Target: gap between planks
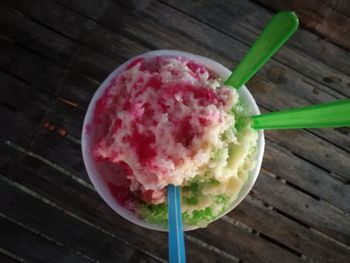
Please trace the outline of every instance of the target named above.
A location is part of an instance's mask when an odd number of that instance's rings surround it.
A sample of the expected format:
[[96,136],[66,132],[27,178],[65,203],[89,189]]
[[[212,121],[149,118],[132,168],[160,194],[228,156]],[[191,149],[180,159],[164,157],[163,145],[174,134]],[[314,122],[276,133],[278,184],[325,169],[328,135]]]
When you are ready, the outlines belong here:
[[1,254],[11,259],[12,259],[17,262],[25,262],[25,260],[21,257],[15,254],[0,247],[0,254]]
[[[21,228],[25,229],[46,240],[60,247],[80,256],[92,262],[98,263],[98,260],[92,258],[77,250],[75,250],[65,246],[65,245],[58,241],[53,239],[48,236],[41,233],[25,225],[20,222],[9,217],[1,213],[0,212],[0,217],[1,217],[17,225]],[[14,182],[7,179],[0,174],[0,180],[9,184],[12,186],[17,188],[27,193],[28,189],[29,188],[25,188],[26,190],[23,189],[23,187],[19,187],[17,183]]]
[[[268,169],[264,168],[261,168],[261,171],[267,176],[269,176],[294,189],[312,198],[317,201],[321,201],[325,203],[336,210],[343,215],[350,215],[350,214],[337,206],[303,189],[295,185],[287,180],[281,178]],[[275,210],[287,217],[300,224],[306,227],[311,228],[313,227],[311,227],[297,219],[276,208],[272,206]]]

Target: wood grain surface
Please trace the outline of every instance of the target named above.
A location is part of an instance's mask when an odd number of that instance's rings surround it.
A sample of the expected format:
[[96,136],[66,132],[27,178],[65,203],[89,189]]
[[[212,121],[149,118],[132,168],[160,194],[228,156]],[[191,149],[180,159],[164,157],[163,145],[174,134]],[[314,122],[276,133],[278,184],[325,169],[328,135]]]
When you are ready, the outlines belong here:
[[[247,85],[262,111],[266,112],[350,98],[349,15],[347,1],[321,1],[299,4],[294,1],[220,1],[151,0],[147,1],[77,0],[0,0],[0,211],[0,262],[167,262],[167,234],[140,228],[125,220],[112,211],[97,194],[87,176],[81,156],[80,134],[84,115],[91,98],[101,82],[114,68],[135,55],[154,49],[178,49],[206,56],[216,60],[229,68],[234,68],[247,51],[276,10],[294,8],[301,20],[301,28]],[[205,229],[186,232],[185,237],[188,262],[350,262],[350,128],[312,129],[265,132],[266,146],[262,171],[249,196],[234,210]]]

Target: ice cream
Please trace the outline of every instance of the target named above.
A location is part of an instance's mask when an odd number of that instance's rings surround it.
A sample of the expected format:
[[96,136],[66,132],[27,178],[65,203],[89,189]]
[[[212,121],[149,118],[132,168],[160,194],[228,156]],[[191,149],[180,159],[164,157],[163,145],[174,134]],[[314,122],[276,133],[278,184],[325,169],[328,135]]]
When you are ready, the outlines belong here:
[[139,58],[129,63],[126,68],[113,79],[101,98],[96,103],[94,111],[94,125],[99,131],[92,150],[96,162],[106,163],[123,169],[123,173],[115,173],[114,183],[110,184],[110,189],[117,202],[150,223],[167,224],[166,190],[167,184],[181,185],[182,208],[184,223],[190,225],[205,225],[223,213],[236,197],[247,178],[249,170],[253,169],[257,137],[257,133],[251,128],[245,115],[244,104],[240,101],[237,91],[223,85],[218,75],[199,63],[182,57],[173,57],[160,56],[147,60]]

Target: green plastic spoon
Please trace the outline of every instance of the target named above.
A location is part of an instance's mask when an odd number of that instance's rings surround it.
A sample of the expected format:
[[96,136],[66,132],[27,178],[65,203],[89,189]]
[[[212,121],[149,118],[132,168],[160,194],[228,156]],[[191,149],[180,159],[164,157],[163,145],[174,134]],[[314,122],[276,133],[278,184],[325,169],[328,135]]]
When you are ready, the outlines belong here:
[[252,127],[255,129],[280,129],[303,128],[313,128],[336,127],[350,126],[350,99],[342,100],[330,103],[321,104],[297,109],[293,109],[253,116],[252,119]]
[[269,59],[291,36],[295,32],[298,27],[298,18],[294,12],[282,11],[273,16],[269,23],[240,63],[230,76],[225,82],[225,85],[228,85],[238,89],[244,85]]

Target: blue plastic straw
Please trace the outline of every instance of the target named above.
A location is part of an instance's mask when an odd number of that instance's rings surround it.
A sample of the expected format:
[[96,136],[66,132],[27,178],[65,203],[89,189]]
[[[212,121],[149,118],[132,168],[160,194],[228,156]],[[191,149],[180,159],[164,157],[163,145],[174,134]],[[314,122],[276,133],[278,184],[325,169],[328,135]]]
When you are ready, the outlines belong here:
[[172,185],[168,185],[168,217],[169,233],[168,237],[169,249],[169,263],[182,263],[186,262],[185,250],[184,241],[183,229],[181,213],[180,196],[180,192],[179,187]]

